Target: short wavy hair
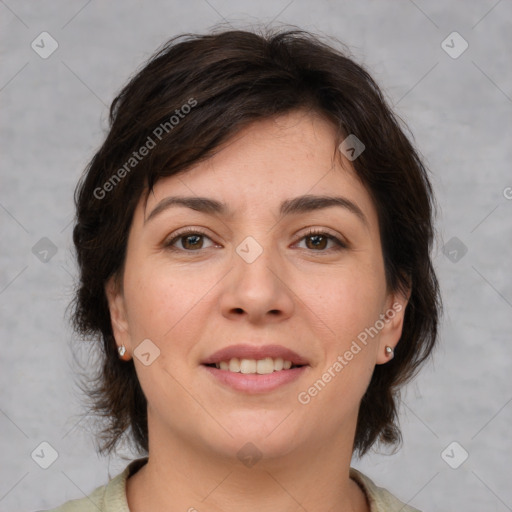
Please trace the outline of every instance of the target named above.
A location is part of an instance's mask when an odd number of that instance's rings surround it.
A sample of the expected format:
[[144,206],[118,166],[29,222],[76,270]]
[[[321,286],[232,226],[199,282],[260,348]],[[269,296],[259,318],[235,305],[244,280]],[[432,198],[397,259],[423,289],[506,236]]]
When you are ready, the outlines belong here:
[[[104,421],[96,431],[97,450],[103,454],[113,453],[124,435],[141,452],[148,453],[147,401],[139,383],[133,362],[120,361],[113,335],[105,287],[107,279],[122,275],[129,231],[137,203],[160,178],[174,175],[212,156],[224,142],[250,123],[303,108],[333,123],[337,134],[336,146],[352,133],[367,147],[351,164],[372,198],[377,211],[388,290],[410,292],[402,333],[393,359],[385,365],[377,365],[360,404],[353,450],[361,456],[376,442],[397,446],[402,440],[397,418],[401,386],[412,378],[435,346],[441,309],[439,287],[431,259],[434,231],[435,202],[427,169],[404,130],[407,126],[393,113],[379,87],[364,68],[350,57],[345,45],[332,38],[336,45],[306,31],[290,27],[286,29],[240,30],[214,30],[207,34],[184,34],[170,39],[150,58],[113,100],[110,110],[110,128],[103,143],[90,162],[75,190],[76,217],[73,234],[80,276],[73,302],[72,324],[80,340],[92,341],[101,361],[94,376],[88,375],[84,387],[88,411]],[[143,158],[138,151],[155,143]]]

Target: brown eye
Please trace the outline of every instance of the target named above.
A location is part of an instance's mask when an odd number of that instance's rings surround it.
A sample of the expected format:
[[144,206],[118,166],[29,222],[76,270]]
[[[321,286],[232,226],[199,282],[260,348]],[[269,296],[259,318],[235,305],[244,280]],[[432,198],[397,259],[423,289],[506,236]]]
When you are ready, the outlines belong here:
[[326,236],[318,235],[312,235],[305,238],[311,242],[309,245],[307,241],[306,243],[307,247],[311,249],[324,249],[327,247],[328,239]]
[[[328,252],[329,249],[336,250],[340,250],[346,248],[346,244],[341,241],[336,237],[324,232],[317,231],[313,231],[300,238],[305,241],[306,248],[318,252]],[[329,242],[333,242],[334,246],[328,247]]]
[[205,239],[211,241],[207,235],[201,232],[189,230],[189,231],[179,233],[163,245],[168,249],[180,251],[192,252],[209,247],[204,245]]
[[182,244],[183,248],[188,249],[193,249],[191,250],[203,248],[202,247],[203,243],[203,236],[198,234],[194,234],[192,235],[188,235],[180,237],[180,240],[182,240]]

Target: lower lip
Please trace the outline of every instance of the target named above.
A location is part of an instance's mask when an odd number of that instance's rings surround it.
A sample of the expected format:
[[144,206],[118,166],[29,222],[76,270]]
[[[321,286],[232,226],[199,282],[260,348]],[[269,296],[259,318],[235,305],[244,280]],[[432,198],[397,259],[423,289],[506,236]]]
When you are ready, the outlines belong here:
[[307,366],[303,366],[287,370],[275,371],[270,374],[245,374],[237,372],[232,372],[225,370],[221,370],[210,366],[202,365],[212,376],[226,386],[239,391],[253,394],[269,392],[296,380],[306,371]]

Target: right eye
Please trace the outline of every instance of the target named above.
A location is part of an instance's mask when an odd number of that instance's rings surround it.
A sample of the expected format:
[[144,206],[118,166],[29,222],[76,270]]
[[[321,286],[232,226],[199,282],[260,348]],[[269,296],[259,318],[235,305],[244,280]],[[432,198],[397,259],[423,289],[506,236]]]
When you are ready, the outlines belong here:
[[[164,243],[164,247],[172,250],[176,250],[188,252],[194,252],[199,250],[205,248],[203,243],[205,238],[211,241],[211,239],[203,232],[196,230],[198,229],[192,230],[188,229],[177,233],[169,240]],[[177,242],[181,244],[181,247],[174,247]]]
[[[207,234],[197,229],[186,229],[175,234],[167,241],[163,243],[165,248],[173,251],[194,252],[211,247],[215,245],[212,240]],[[212,245],[206,246],[204,244],[205,239],[210,241]]]

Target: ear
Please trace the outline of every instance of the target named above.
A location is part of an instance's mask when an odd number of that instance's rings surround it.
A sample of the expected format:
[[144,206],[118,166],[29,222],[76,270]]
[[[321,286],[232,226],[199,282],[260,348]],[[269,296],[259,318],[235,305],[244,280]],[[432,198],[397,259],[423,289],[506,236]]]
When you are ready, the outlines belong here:
[[376,364],[384,364],[390,361],[393,357],[386,353],[386,347],[390,347],[394,350],[400,339],[402,332],[406,309],[411,291],[409,287],[406,291],[399,291],[389,294],[386,303],[386,308],[381,317],[384,325],[380,332],[378,353],[377,355]]
[[131,343],[129,333],[129,329],[126,312],[126,307],[123,293],[122,286],[118,281],[117,276],[113,276],[106,282],[105,289],[110,314],[112,329],[116,343],[119,346],[124,345],[129,352],[131,352]]

